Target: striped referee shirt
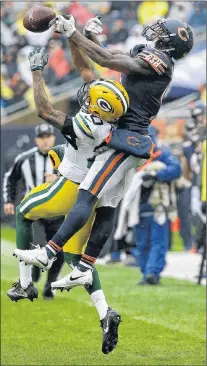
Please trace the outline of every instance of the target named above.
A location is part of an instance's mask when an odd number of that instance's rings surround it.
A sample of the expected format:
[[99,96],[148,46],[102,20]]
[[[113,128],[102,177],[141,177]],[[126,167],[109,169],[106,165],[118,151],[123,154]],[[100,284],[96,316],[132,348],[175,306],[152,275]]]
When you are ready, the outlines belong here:
[[45,182],[45,173],[53,173],[54,171],[50,159],[47,154],[43,155],[39,150],[37,146],[33,148],[20,154],[15,158],[14,163],[7,173],[5,173],[3,183],[3,197],[4,203],[14,203],[17,193],[17,188],[19,181],[23,182],[24,186],[22,194],[23,196],[29,192],[33,188]]

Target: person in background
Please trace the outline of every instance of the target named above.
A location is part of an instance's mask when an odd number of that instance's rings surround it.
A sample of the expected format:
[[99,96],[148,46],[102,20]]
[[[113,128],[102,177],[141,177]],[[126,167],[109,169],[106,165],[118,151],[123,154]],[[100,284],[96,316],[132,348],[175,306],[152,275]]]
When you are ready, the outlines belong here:
[[125,51],[129,51],[137,44],[141,44],[146,43],[146,41],[142,35],[141,35],[143,30],[143,26],[138,24],[137,24],[129,31],[129,35],[125,42],[124,47],[127,50]]
[[[179,162],[175,156],[170,151],[167,147],[163,147],[159,148],[157,144],[156,137],[158,131],[155,127],[151,126],[149,131],[155,145],[152,163],[161,163],[163,167],[158,170],[155,167],[151,169],[142,176],[141,199],[139,214],[140,221],[136,228],[137,256],[137,263],[143,275],[142,279],[139,283],[139,285],[156,285],[160,283],[160,275],[165,265],[165,259],[169,246],[169,223],[170,215],[166,214],[167,211],[171,212],[175,195],[171,196],[173,191],[170,187],[173,181],[180,177],[181,173],[181,167]],[[155,189],[154,197],[159,196],[158,201],[161,200],[156,209],[152,204],[152,198],[151,194]],[[165,207],[166,202],[169,201],[169,205]],[[164,202],[163,203],[160,197],[162,197]],[[154,187],[158,183],[157,188]],[[168,183],[162,186],[163,183]]]
[[193,3],[192,2],[182,1],[172,1],[171,3],[171,7],[169,11],[169,17],[173,17],[181,19],[186,22],[191,12],[193,7]]
[[[53,127],[43,123],[35,127],[35,141],[36,147],[22,153],[17,156],[9,170],[4,174],[3,188],[4,214],[10,216],[15,214],[15,202],[17,194],[17,187],[19,182],[21,182],[22,192],[21,199],[34,187],[53,178],[53,168],[48,153],[51,148],[55,145],[55,136]],[[48,273],[47,280],[44,288],[43,295],[44,299],[53,299],[54,295],[51,289],[51,283],[56,280],[64,262],[63,253],[60,254]],[[37,240],[39,241],[39,236],[44,234],[47,242],[50,239],[58,229],[63,221],[62,217],[52,220],[41,220],[35,228],[35,234],[38,230]],[[35,267],[33,269],[33,281],[37,282],[40,277],[40,272],[39,268]],[[22,293],[22,298],[28,297],[26,291],[29,286],[21,284],[24,290]],[[25,262],[19,262],[20,270],[24,270]],[[44,242],[41,239],[40,242]]]
[[204,140],[202,146],[202,168],[201,173],[202,171],[201,182],[201,199],[202,207],[201,209],[203,214],[206,214],[206,152],[206,140]]
[[139,24],[145,25],[148,24],[152,23],[155,19],[160,18],[166,18],[169,10],[169,6],[168,1],[142,1],[138,8],[137,13]]
[[[181,216],[186,218],[186,211],[185,214],[183,208],[187,202],[191,202],[191,213],[193,217],[191,217],[191,227],[195,222],[195,225],[199,227],[200,225],[199,212],[200,214],[200,197],[199,182],[200,170],[202,155],[202,139],[205,134],[206,114],[206,107],[202,101],[197,101],[191,109],[191,118],[187,122],[185,126],[185,133],[183,145],[183,151],[186,162],[188,173],[192,183],[192,186],[187,197],[185,199],[185,203],[182,199],[181,208],[182,211]],[[182,219],[181,224],[182,226]],[[185,224],[188,225],[188,223]]]
[[110,33],[107,38],[108,45],[109,44],[111,44],[124,43],[127,38],[129,34],[125,22],[121,19],[116,19],[113,24],[113,26]]
[[202,254],[202,259],[200,265],[197,284],[201,285],[201,282],[202,278],[206,278],[206,268],[204,271],[206,260],[206,177],[206,137],[205,139],[202,143],[202,158],[201,165],[200,178],[199,187],[201,191],[200,198],[200,213],[199,211],[200,222],[199,235],[197,235],[197,246],[198,252]]
[[188,18],[187,21],[193,28],[204,27],[206,27],[206,3],[202,1],[196,1],[192,4],[194,5],[192,8]]

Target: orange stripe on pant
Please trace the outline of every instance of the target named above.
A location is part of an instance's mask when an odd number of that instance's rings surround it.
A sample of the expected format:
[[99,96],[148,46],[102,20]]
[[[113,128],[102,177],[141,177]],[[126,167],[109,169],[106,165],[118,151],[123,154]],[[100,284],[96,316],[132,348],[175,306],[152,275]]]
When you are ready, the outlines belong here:
[[57,244],[50,240],[48,243],[51,247],[57,251],[61,251],[62,249],[63,248],[57,245]]
[[126,153],[121,153],[117,155],[109,165],[102,175],[101,175],[99,179],[92,190],[91,193],[95,195],[98,190],[100,186],[103,182],[104,180],[114,167],[122,158],[125,154]]
[[153,160],[157,157],[161,155],[161,151],[159,150],[154,153],[153,154],[145,163],[140,166],[137,170],[138,171],[142,170],[152,162],[152,160]]

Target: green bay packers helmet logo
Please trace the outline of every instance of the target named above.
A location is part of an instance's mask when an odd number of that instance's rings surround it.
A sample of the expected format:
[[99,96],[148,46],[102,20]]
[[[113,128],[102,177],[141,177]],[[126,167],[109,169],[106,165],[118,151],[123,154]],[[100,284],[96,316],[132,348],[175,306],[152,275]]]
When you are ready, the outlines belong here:
[[112,107],[108,101],[102,98],[98,98],[97,101],[98,106],[105,112],[110,112],[112,111]]

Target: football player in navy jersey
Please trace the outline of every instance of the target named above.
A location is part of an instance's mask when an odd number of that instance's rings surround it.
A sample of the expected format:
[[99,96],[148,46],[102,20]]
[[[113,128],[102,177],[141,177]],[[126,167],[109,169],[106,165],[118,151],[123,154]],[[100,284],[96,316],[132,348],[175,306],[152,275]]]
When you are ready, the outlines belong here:
[[[130,103],[127,113],[124,117],[119,120],[119,127],[132,131],[136,131],[142,134],[147,134],[148,128],[150,121],[156,117],[161,105],[163,95],[170,83],[172,76],[174,65],[174,60],[179,60],[189,53],[193,46],[193,33],[189,26],[179,19],[163,19],[157,21],[154,25],[145,27],[142,35],[148,41],[152,41],[154,45],[137,45],[130,51],[130,55],[122,53],[118,50],[112,51],[101,47],[87,39],[77,31],[73,32],[71,38],[79,47],[83,48],[84,52],[95,62],[104,67],[122,72],[121,80],[129,95]],[[96,17],[95,22],[101,22]]]
[[[154,25],[145,27],[142,35],[149,41],[154,41],[154,46],[137,45],[131,51],[129,56],[118,51],[112,52],[101,47],[78,32],[75,27],[75,20],[71,15],[68,20],[59,15],[56,19],[56,31],[67,37],[85,52],[87,56],[100,65],[122,73],[122,82],[128,93],[130,101],[126,114],[118,122],[118,126],[105,141],[108,149],[103,152],[103,145],[101,149],[102,153],[97,156],[86,177],[79,187],[79,193],[76,203],[56,234],[48,244],[45,251],[38,250],[22,254],[22,259],[27,263],[32,263],[43,268],[48,268],[56,255],[51,247],[56,247],[55,253],[63,249],[64,243],[83,227],[99,199],[110,190],[118,185],[130,169],[140,167],[151,155],[153,147],[152,141],[148,134],[148,128],[151,121],[158,113],[162,102],[162,98],[172,78],[174,60],[179,60],[189,53],[193,46],[193,33],[189,26],[179,19],[166,19],[158,20]],[[77,267],[67,276],[63,280],[65,289],[83,284],[87,285],[92,283],[91,268],[102,248],[88,245]],[[87,101],[87,90],[86,95],[82,100]],[[99,28],[101,25],[100,20],[96,18],[99,23]]]

